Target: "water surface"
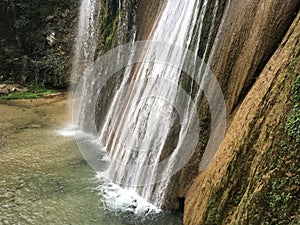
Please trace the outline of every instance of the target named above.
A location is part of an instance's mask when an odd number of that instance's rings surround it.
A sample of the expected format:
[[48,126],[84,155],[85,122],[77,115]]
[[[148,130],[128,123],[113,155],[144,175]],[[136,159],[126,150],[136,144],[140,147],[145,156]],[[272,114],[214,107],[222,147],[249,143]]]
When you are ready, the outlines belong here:
[[[103,187],[110,187],[99,178],[83,159],[72,136],[61,136],[58,131],[63,129],[67,115],[66,110],[66,101],[64,97],[59,97],[55,99],[45,99],[29,101],[21,101],[1,102],[0,109],[2,115],[0,119],[0,218],[0,224],[88,224],[111,225],[140,224],[161,224],[165,225],[172,224],[181,224],[181,219],[179,215],[175,215],[165,212],[156,213],[144,212],[140,216],[135,214],[134,210],[130,211],[130,207],[124,206],[127,210],[120,208],[111,208],[103,199]],[[120,189],[115,189],[120,196]]]

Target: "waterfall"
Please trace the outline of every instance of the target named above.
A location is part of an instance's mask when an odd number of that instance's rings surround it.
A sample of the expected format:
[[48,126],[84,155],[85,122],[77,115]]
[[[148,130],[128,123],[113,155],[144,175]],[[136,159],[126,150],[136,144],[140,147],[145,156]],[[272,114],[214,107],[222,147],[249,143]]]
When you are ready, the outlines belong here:
[[[97,113],[97,107],[105,107],[99,103],[98,95],[104,82],[96,81],[100,76],[105,77],[108,72],[107,66],[108,62],[102,63],[94,60],[97,49],[99,14],[102,2],[94,0],[83,0],[80,11],[79,27],[73,71],[73,77],[79,77],[78,72],[89,74],[76,90],[81,94],[77,97],[85,100],[77,101],[75,117],[81,129],[91,133],[101,143],[97,146],[101,149],[100,159],[94,156],[84,155],[90,160],[106,164],[105,169],[100,165],[99,173],[111,181],[134,191],[161,209],[165,200],[165,191],[172,175],[176,172],[177,163],[183,158],[182,153],[177,147],[184,143],[184,133],[192,122],[193,101],[189,99],[181,99],[180,79],[182,75],[182,66],[188,62],[189,56],[187,51],[181,51],[182,48],[189,49],[197,53],[204,59],[212,58],[214,44],[225,8],[221,0],[167,0],[148,38],[158,43],[167,42],[179,47],[168,48],[160,44],[148,45],[138,55],[139,63],[131,64],[121,70],[122,75],[118,85],[114,85],[115,91],[108,93],[110,100],[104,115],[100,115],[101,119]],[[125,1],[119,0],[119,9],[125,11],[119,21],[119,39],[124,40],[124,34],[128,33],[129,22],[128,13],[129,8]],[[164,59],[175,59],[181,67],[159,63],[152,63],[160,58],[156,55],[163,49]],[[204,60],[196,71],[200,73],[196,79],[201,80],[203,75],[206,70]],[[137,57],[135,48],[128,51],[129,56],[125,57],[128,62]],[[184,103],[178,113],[174,108],[179,100]],[[136,36],[136,28],[133,28],[130,40],[134,41]],[[122,62],[122,52],[117,59]],[[102,157],[105,151],[109,157]],[[95,128],[91,128],[94,123],[98,123]],[[164,167],[159,167],[164,160]],[[152,62],[146,61],[150,57]]]
[[98,20],[99,16],[99,11],[100,7],[96,5],[102,2],[95,0],[82,0],[80,7],[80,13],[75,51],[73,60],[72,75],[73,80],[77,80],[86,68],[93,62],[97,46],[97,40],[98,36],[96,27],[99,22]]

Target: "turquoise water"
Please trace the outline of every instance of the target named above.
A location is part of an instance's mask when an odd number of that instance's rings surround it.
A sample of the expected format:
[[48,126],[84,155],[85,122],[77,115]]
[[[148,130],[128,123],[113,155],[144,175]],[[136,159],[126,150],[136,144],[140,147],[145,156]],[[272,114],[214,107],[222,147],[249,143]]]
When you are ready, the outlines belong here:
[[165,212],[153,213],[145,211],[138,215],[127,209],[117,208],[110,208],[108,204],[102,199],[103,192],[99,186],[108,186],[101,179],[97,178],[95,173],[87,164],[82,157],[73,138],[59,135],[57,127],[45,126],[32,128],[20,129],[15,132],[10,133],[5,142],[1,143],[0,156],[0,224],[7,224],[11,225],[20,224],[73,224],[123,225],[136,224],[175,225],[182,224],[180,215],[176,215]]

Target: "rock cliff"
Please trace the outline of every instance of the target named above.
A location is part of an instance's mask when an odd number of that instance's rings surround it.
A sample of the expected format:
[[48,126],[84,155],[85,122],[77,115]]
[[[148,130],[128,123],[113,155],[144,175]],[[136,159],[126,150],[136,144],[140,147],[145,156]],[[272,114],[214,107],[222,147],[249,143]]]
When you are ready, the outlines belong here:
[[[299,143],[292,137],[286,134],[288,128],[286,124],[294,104],[291,99],[291,90],[300,72],[300,12],[289,27],[289,23],[298,9],[299,1],[288,1],[284,3],[277,1],[251,1],[243,2],[233,1],[232,4],[236,4],[236,11],[229,12],[226,24],[230,27],[225,29],[225,37],[219,45],[220,52],[214,68],[217,72],[221,68],[225,68],[225,74],[220,74],[222,84],[226,86],[229,113],[231,112],[244,94],[246,96],[234,112],[230,114],[231,120],[224,140],[214,160],[206,170],[198,175],[186,195],[184,213],[184,224],[259,224],[266,223],[270,224],[287,223],[295,224],[299,223],[299,170]],[[281,36],[288,28],[287,32],[282,40]],[[242,10],[246,12],[245,16],[241,16]],[[218,58],[222,63],[217,65]],[[244,22],[238,19],[237,18],[244,18]],[[233,35],[226,36],[228,32]],[[240,15],[236,17],[232,15]]]

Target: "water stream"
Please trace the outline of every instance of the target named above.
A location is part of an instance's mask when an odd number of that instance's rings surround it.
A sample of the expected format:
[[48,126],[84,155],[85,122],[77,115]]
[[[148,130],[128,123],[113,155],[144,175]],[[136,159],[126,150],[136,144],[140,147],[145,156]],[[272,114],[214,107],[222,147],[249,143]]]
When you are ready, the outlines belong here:
[[[80,84],[76,91],[76,97],[81,100],[75,103],[76,112],[74,117],[75,125],[79,125],[79,130],[91,133],[90,143],[94,139],[99,145],[81,147],[87,160],[95,162],[95,158],[99,157],[98,165],[94,166],[102,176],[111,181],[137,193],[145,199],[159,208],[163,208],[167,186],[172,175],[176,172],[177,162],[184,158],[181,148],[186,140],[186,132],[193,121],[195,111],[192,100],[182,101],[181,89],[178,85],[182,74],[183,66],[189,59],[187,51],[177,49],[187,48],[197,53],[207,61],[213,54],[214,44],[225,8],[225,4],[218,0],[213,1],[203,0],[168,0],[156,22],[149,37],[152,41],[166,42],[180,47],[178,48],[166,48],[162,50],[161,46],[153,44],[144,48],[138,57],[142,60],[140,64],[129,65],[120,72],[122,75],[119,84],[112,84],[118,89],[109,97],[111,101],[108,105],[98,104],[96,108],[92,105],[98,103],[92,99],[98,96],[104,83],[97,80],[110,75],[108,65],[100,66],[101,62],[90,60],[90,56],[94,56],[95,50],[95,44],[88,44],[93,40],[94,30],[99,24],[91,18],[95,18],[95,9],[89,5],[95,5],[95,0],[84,0],[81,7],[79,33],[77,46],[83,46],[76,51],[82,51],[86,53],[75,59],[75,68],[81,67],[81,70],[76,69],[74,77],[78,77],[77,71],[84,71],[87,76],[83,76]],[[197,68],[195,79],[201,81],[208,73],[203,60]],[[176,59],[177,65],[171,65],[155,62],[161,59],[162,53],[166,59]],[[129,60],[136,57],[135,50],[120,53],[120,61],[126,53]],[[95,114],[104,107],[108,108],[99,120]],[[180,110],[174,108],[181,99]],[[79,137],[79,142],[84,142],[85,138]],[[87,61],[91,63],[89,68],[85,66]],[[99,152],[97,157],[90,152]],[[153,59],[151,63],[145,60],[149,58]],[[166,164],[161,168],[162,161]],[[111,93],[108,86],[106,91]],[[196,62],[187,62],[192,65]],[[126,27],[123,22],[121,27]],[[114,59],[109,63],[114,64]],[[81,26],[82,23],[89,26]]]

